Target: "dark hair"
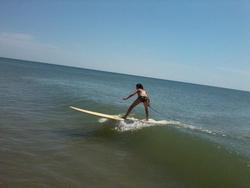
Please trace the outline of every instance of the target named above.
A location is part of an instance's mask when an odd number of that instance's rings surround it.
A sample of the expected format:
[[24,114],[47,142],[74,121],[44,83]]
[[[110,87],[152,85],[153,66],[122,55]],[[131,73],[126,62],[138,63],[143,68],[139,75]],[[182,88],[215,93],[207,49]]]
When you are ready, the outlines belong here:
[[139,89],[144,89],[142,84],[141,83],[137,83],[139,84],[136,84],[136,88]]

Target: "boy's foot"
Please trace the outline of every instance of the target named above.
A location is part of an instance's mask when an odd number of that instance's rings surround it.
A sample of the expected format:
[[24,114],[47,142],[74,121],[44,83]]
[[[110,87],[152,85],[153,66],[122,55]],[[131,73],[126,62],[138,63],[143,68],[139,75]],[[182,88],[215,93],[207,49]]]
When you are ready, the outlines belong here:
[[125,116],[123,116],[120,118],[126,119],[128,117],[124,115]]

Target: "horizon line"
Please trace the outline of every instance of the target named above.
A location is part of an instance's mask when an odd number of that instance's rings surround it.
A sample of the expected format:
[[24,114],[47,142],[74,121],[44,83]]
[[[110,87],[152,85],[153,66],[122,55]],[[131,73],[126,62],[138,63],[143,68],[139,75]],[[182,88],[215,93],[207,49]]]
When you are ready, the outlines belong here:
[[123,75],[134,76],[138,77],[154,79],[158,80],[167,81],[176,82],[184,84],[190,84],[200,86],[212,87],[215,88],[224,89],[238,91],[250,93],[250,91],[246,90],[231,88],[219,86],[209,85],[198,83],[187,82],[183,81],[175,80],[171,80],[164,78],[155,77],[140,75],[126,73],[120,72],[115,72],[104,70],[97,69],[91,68],[82,67],[78,66],[66,65],[62,64],[58,64],[49,62],[49,63],[36,60],[18,59],[19,58],[4,57],[0,56],[0,58],[14,60],[25,61],[35,63],[45,64],[58,66],[62,66],[71,68],[84,69],[93,71],[106,72],[106,73],[119,74]]

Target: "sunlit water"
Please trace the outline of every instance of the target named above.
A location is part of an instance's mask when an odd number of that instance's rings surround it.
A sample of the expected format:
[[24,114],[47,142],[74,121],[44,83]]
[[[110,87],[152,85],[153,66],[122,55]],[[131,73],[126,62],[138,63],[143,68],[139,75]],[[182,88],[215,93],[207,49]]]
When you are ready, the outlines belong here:
[[[169,187],[173,188],[200,187],[222,187],[233,188],[250,187],[250,93],[246,92],[170,81],[125,75],[68,67],[0,58],[0,187],[16,188],[21,187],[118,187]],[[132,100],[126,102],[122,100],[134,87],[137,82],[142,82],[150,94],[153,108],[160,112],[150,111],[150,122],[138,121],[145,118],[143,106],[139,106],[131,113],[134,120],[117,122],[101,119],[69,109],[71,105],[103,113],[120,115],[125,113]]]

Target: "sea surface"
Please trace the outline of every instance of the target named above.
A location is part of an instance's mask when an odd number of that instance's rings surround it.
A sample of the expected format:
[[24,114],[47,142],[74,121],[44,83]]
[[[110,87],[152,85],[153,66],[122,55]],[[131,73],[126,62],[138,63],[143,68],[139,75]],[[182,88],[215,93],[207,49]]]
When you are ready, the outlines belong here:
[[[250,188],[250,93],[241,91],[135,76],[84,69],[12,59],[0,58],[0,188],[83,188],[182,188]],[[142,83],[150,94],[152,107],[157,111],[150,110],[150,119],[155,123],[149,124],[140,121],[118,122],[95,117],[72,110],[69,106],[74,106],[104,113],[120,115],[124,114],[134,98],[123,102],[122,97],[127,96],[135,87],[138,82]],[[141,104],[132,112],[131,116],[138,119],[146,118]]]

